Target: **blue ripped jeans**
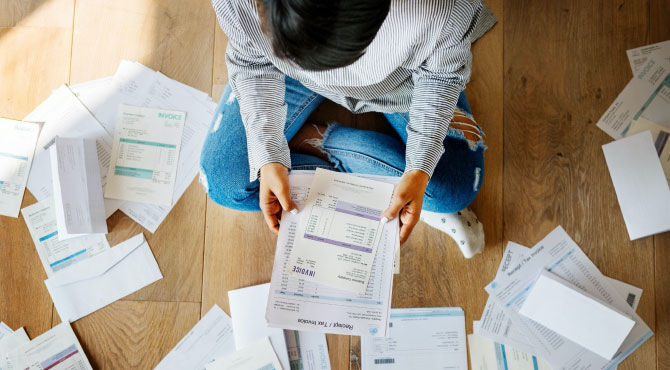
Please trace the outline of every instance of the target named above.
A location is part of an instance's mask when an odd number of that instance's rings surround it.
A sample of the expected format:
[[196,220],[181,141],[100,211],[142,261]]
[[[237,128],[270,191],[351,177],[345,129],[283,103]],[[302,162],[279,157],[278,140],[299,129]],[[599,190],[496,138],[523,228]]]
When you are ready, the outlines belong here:
[[[246,138],[238,103],[228,86],[220,101],[201,153],[201,181],[211,199],[224,207],[247,211],[259,211],[259,180],[249,182],[249,169]],[[391,176],[401,176],[405,167],[405,143],[407,139],[406,127],[409,119],[409,113],[386,113],[386,117],[401,139],[374,131],[355,129],[336,124],[330,126],[323,138],[322,149],[331,161],[300,153],[291,153],[292,170],[311,170],[320,167],[338,171]],[[423,208],[428,211],[449,213],[459,211],[470,204],[479,190],[483,178],[484,154],[485,147],[481,141],[471,145],[464,138],[461,131],[450,129],[444,141],[445,151],[438,163],[425,192]],[[287,106],[287,118],[284,132],[288,141],[292,139],[310,115],[324,99],[295,80],[287,77],[285,99]],[[457,107],[468,115],[472,113],[465,94],[461,93]]]

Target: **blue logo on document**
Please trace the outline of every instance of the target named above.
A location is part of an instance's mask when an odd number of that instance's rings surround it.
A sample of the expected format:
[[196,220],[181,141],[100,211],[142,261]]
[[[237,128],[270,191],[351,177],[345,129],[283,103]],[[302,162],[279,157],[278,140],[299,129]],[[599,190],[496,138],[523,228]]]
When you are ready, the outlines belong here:
[[491,284],[491,288],[494,289],[496,288],[497,284],[496,282],[492,282]]
[[377,334],[378,330],[377,328],[372,328],[369,331],[371,332],[369,333],[373,335]]

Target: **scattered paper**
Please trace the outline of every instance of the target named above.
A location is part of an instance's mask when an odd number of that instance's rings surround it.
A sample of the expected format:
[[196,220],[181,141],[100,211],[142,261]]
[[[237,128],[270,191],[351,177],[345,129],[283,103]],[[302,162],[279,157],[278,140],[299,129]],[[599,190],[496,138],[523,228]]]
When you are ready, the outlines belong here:
[[361,337],[361,361],[363,370],[376,369],[459,369],[468,370],[464,312],[460,307],[450,308],[442,308],[391,309],[388,337]]
[[51,198],[47,198],[39,202],[22,209],[21,212],[46,273],[48,277],[52,277],[54,273],[83,260],[109,249],[109,245],[105,235],[93,235],[64,240],[59,239],[56,216]]
[[105,189],[105,196],[109,198],[156,204],[167,206],[172,205],[172,200],[185,116],[184,112],[121,105],[119,109],[119,117],[116,129],[112,154],[112,164],[109,168],[108,183]]
[[58,238],[62,240],[89,234],[107,234],[107,227],[100,172],[95,141],[78,138],[66,138],[56,137],[55,142],[50,149],[51,169],[53,185],[53,197],[58,228]]
[[[349,335],[374,336],[386,336],[392,289],[394,251],[399,247],[397,218],[387,224],[385,228],[373,262],[369,281],[365,292],[360,294],[330,287],[290,275],[286,268],[293,245],[301,213],[297,215],[285,212],[282,218],[276,249],[266,316],[270,326],[279,328]],[[292,200],[302,209],[311,185],[314,171],[292,171],[290,175],[290,191]],[[398,181],[398,177],[366,176],[368,178],[394,183]]]
[[632,122],[631,130],[629,130],[628,135],[629,136],[646,131],[651,133],[655,149],[657,153],[667,180],[670,185],[670,129],[668,129],[641,117]]
[[660,58],[667,60],[670,66],[670,40],[627,50],[627,54],[633,75],[640,73],[644,65],[652,54],[658,54]]
[[235,346],[239,351],[263,338],[268,337],[284,369],[290,369],[290,365],[286,341],[283,329],[272,328],[268,325],[265,315],[265,307],[264,303],[268,301],[268,296],[270,284],[263,284],[235,290],[228,291],[230,311],[234,330]]
[[290,369],[287,367],[283,367],[273,349],[273,347],[268,336],[262,339],[250,344],[242,349],[205,366],[207,370],[275,370]]
[[4,334],[0,339],[0,369],[5,370],[9,369],[8,361],[8,357],[13,351],[30,342],[30,340],[27,335],[24,328],[19,329],[15,331],[9,330],[9,333]]
[[38,124],[4,119],[0,118],[0,215],[12,217],[17,217],[19,212],[27,181],[40,128]]
[[208,364],[215,360],[235,351],[235,346],[231,319],[216,303],[203,318],[194,326],[165,358],[156,366],[155,370],[184,370],[188,369],[201,370]]
[[289,330],[284,330],[287,346],[291,370],[331,370],[326,337],[324,333]]
[[666,179],[649,132],[646,131],[602,146],[603,150],[629,235],[632,240],[670,230],[670,188]]
[[500,343],[493,342],[487,338],[474,334],[467,335],[471,365],[472,370],[553,370],[550,366],[541,359],[533,355],[523,352]]
[[142,234],[139,234],[114,247],[60,271],[45,281],[48,290],[61,319],[65,321],[73,322],[162,278],[161,273],[150,249]]

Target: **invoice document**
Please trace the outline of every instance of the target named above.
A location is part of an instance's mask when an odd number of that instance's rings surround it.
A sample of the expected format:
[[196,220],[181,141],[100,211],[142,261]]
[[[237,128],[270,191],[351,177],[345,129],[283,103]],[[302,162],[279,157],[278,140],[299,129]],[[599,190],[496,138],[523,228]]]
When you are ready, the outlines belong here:
[[270,284],[263,284],[254,286],[228,291],[230,311],[232,320],[236,349],[241,350],[263,338],[268,337],[283,368],[290,369],[290,365],[286,340],[283,329],[274,328],[270,327],[267,322],[265,312],[265,304],[268,300],[268,296]]
[[519,310],[520,314],[599,355],[609,360],[614,356],[623,342],[630,332],[635,322],[624,314],[583,292],[577,287],[566,282],[544,269],[533,285]]
[[378,369],[459,369],[468,370],[464,312],[460,307],[433,308],[391,309],[388,337],[361,337],[361,361],[363,370]]
[[649,130],[641,133],[603,145],[603,151],[623,216],[629,236],[632,240],[670,230],[670,187],[664,173]]
[[641,117],[670,129],[670,62],[653,54],[642,68],[641,72],[634,77],[630,81],[598,121],[596,125],[616,140],[627,136],[633,121]]
[[474,334],[467,335],[471,366],[472,370],[553,370],[544,360],[531,354],[526,353],[500,343],[495,342],[487,338]]
[[[526,257],[515,266],[509,268],[507,272],[497,276],[495,280],[485,287],[491,298],[495,300],[506,313],[525,324],[525,328],[530,334],[531,342],[547,355],[542,357],[554,368],[587,369],[608,369],[614,367],[654,334],[620,294],[609,282],[563,229],[559,226],[531,249]],[[570,340],[518,314],[520,308],[539,273],[544,268],[570,283],[579,286],[584,292],[633,319],[635,325],[612,360],[608,360]]]
[[626,51],[633,75],[640,73],[644,65],[652,54],[658,54],[660,58],[667,60],[670,65],[670,40],[665,41],[636,48],[630,49]]
[[49,278],[57,272],[69,266],[109,249],[109,245],[105,235],[97,234],[64,240],[59,239],[56,216],[52,198],[45,199],[21,210],[21,211],[46,273]]
[[296,233],[295,244],[287,267],[292,276],[299,276],[305,280],[318,282],[337,288],[362,293],[366,289],[377,247],[385,225],[381,221],[383,211],[389,206],[393,192],[393,184],[376,181],[349,174],[321,169],[317,169],[306,201],[301,211],[302,215]]
[[283,367],[273,349],[270,338],[265,337],[244,347],[244,348],[206,365],[206,370],[280,370],[284,369],[289,370],[287,367]]
[[107,186],[105,190],[105,196],[109,198],[157,204],[171,206],[185,117],[185,112],[163,110],[150,108],[120,105],[112,152],[112,161],[109,169]]
[[[18,348],[25,344],[30,342],[30,340],[26,333],[24,328],[19,328],[18,330],[14,331],[9,330],[9,333],[4,333],[0,339],[0,370],[7,370],[8,368],[7,361],[8,363],[8,355]],[[3,330],[9,329],[7,326]]]
[[73,322],[162,278],[159,268],[149,246],[144,238],[143,234],[139,234],[105,251],[60,271],[45,281],[46,286],[50,294],[60,318],[64,321]]
[[326,338],[325,334],[317,332],[312,332],[292,330],[284,330],[289,358],[291,370],[330,370],[330,362]]
[[[359,293],[333,288],[319,283],[305,280],[288,273],[286,268],[296,235],[299,220],[303,213],[295,215],[284,211],[279,232],[276,249],[266,316],[270,326],[279,328],[320,332],[325,333],[368,336],[385,336],[387,331],[393,276],[393,263],[395,251],[399,246],[397,227],[397,218],[389,222],[384,229],[372,266],[369,282],[364,293]],[[313,171],[292,171],[289,176],[291,199],[302,209],[312,182]],[[393,184],[398,181],[399,177],[367,176],[380,181],[385,181]]]
[[53,198],[58,228],[58,239],[66,239],[91,234],[107,234],[107,228],[100,169],[97,156],[96,141],[88,139],[56,137],[54,143],[50,149],[51,169],[53,185]]
[[204,370],[205,366],[215,360],[235,351],[235,346],[231,319],[216,303],[207,313],[179,342],[163,359],[155,368],[155,370],[184,370],[188,369],[197,370]]
[[70,370],[74,369],[81,370],[93,370],[80,344],[70,326],[69,322],[63,322],[50,330],[11,352],[8,357],[7,364],[7,369],[3,368],[3,370],[22,370],[26,369],[35,370]]
[[12,217],[17,217],[19,212],[32,162],[36,144],[40,129],[39,125],[35,123],[23,122],[0,118],[0,215]]

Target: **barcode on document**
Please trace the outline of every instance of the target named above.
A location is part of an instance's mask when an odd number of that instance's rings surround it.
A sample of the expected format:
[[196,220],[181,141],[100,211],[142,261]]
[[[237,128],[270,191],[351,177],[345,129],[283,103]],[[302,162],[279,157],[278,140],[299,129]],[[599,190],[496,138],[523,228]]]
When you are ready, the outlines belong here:
[[627,303],[632,307],[635,301],[636,296],[634,294],[630,293],[629,293],[626,299]]
[[381,358],[379,359],[375,359],[374,361],[375,365],[380,364],[391,364],[395,363],[395,362],[394,358]]

